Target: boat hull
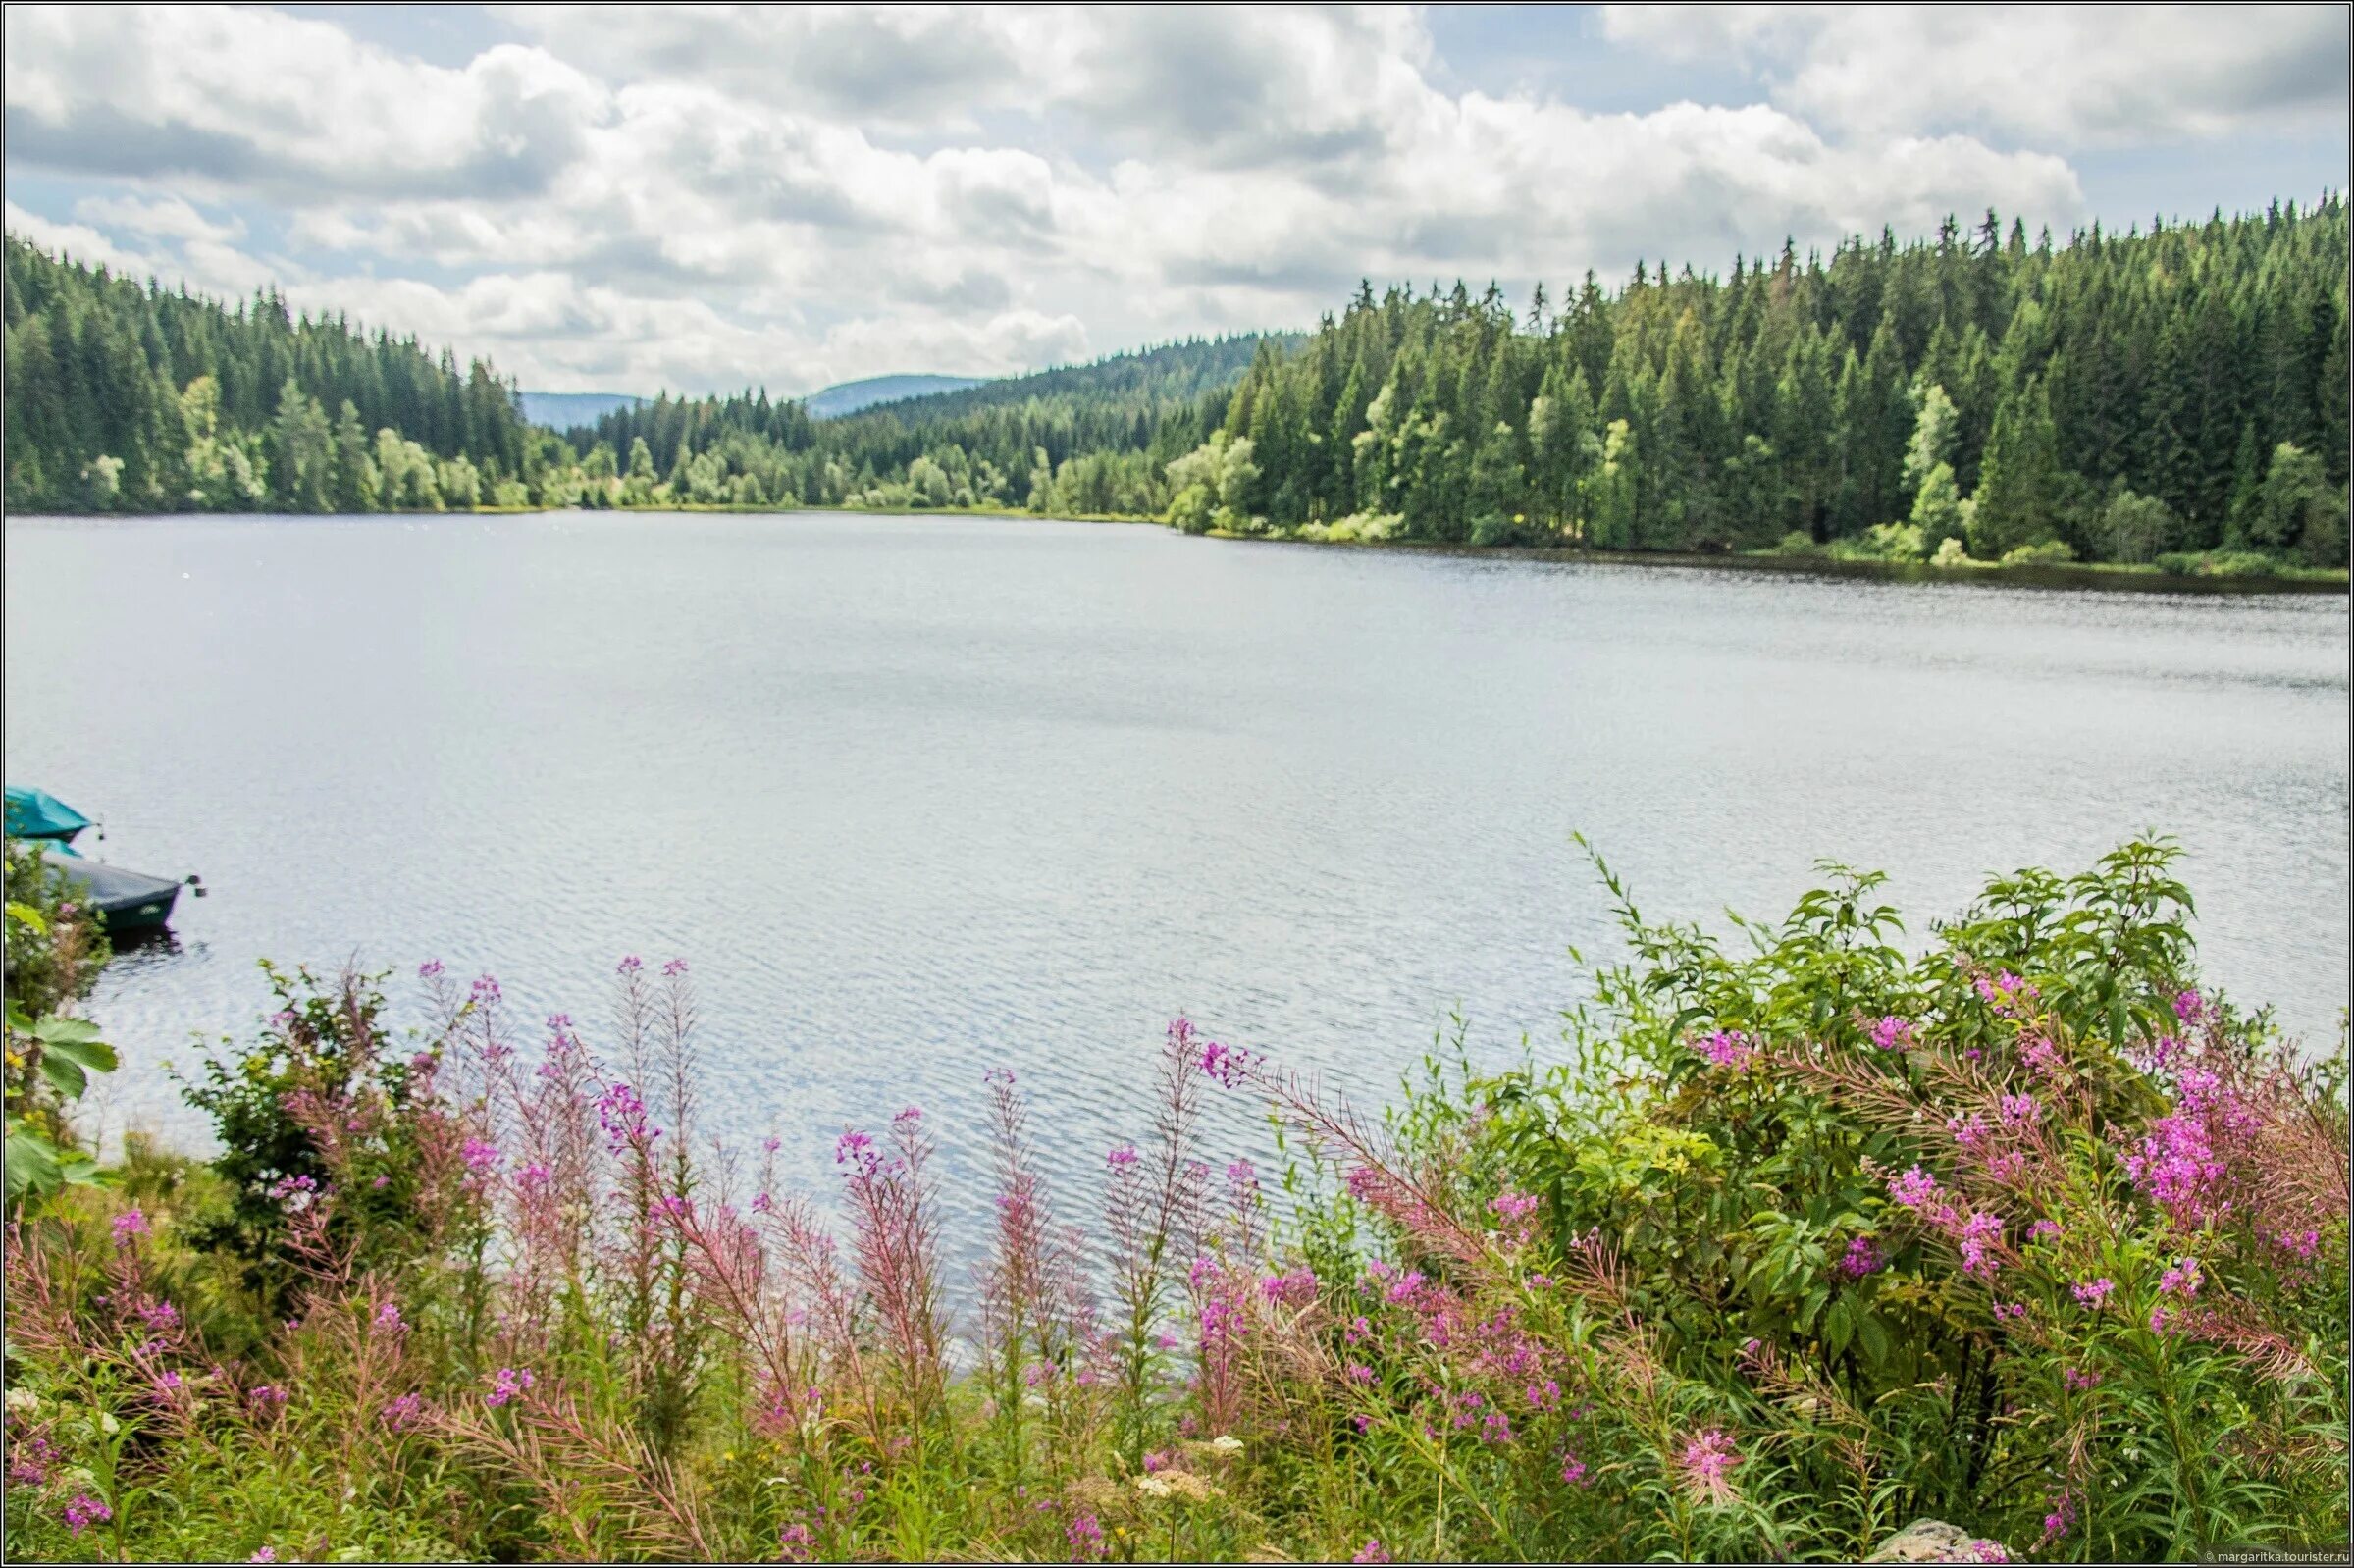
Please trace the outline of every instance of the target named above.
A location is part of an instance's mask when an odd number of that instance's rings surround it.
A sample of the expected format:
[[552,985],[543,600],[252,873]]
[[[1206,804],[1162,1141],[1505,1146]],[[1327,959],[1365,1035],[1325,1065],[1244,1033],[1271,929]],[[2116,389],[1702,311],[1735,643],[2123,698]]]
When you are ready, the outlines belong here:
[[67,880],[78,886],[109,931],[116,933],[157,928],[168,922],[182,885],[177,882],[76,858],[50,862]]

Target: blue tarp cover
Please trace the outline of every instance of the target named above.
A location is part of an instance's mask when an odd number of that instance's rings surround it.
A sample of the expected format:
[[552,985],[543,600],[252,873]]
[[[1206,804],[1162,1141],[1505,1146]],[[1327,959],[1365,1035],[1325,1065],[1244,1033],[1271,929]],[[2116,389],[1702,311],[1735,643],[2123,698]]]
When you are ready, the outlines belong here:
[[5,830],[8,837],[69,841],[89,824],[89,819],[43,791],[7,785],[5,792]]

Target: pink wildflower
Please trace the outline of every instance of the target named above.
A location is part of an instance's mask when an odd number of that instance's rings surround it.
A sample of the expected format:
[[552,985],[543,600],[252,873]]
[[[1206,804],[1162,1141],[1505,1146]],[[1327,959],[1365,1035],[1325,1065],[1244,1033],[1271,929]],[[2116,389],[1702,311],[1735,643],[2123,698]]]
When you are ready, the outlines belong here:
[[150,1225],[140,1208],[133,1207],[115,1217],[112,1223],[113,1240],[118,1247],[129,1245],[132,1237],[150,1234]]
[[1378,1538],[1369,1538],[1367,1542],[1350,1559],[1353,1564],[1388,1564],[1394,1561],[1393,1556]]
[[92,1498],[86,1493],[77,1493],[64,1507],[62,1516],[72,1535],[78,1537],[89,1524],[107,1522],[113,1518],[112,1510],[105,1502]]
[[533,1387],[536,1380],[532,1371],[501,1367],[495,1374],[493,1387],[485,1396],[485,1404],[492,1408],[501,1407]]
[[1742,1459],[1731,1437],[1720,1429],[1711,1427],[1687,1439],[1677,1463],[1688,1489],[1698,1500],[1719,1505],[1727,1501],[1734,1495],[1729,1474]]
[[1700,1050],[1713,1065],[1737,1071],[1745,1071],[1757,1056],[1756,1047],[1747,1034],[1740,1031],[1719,1029],[1700,1042]]
[[1134,1166],[1140,1157],[1132,1145],[1122,1145],[1109,1151],[1106,1157],[1107,1165],[1114,1169],[1123,1169]]
[[1936,1179],[1921,1169],[1917,1164],[1903,1174],[1890,1179],[1887,1187],[1891,1197],[1903,1207],[1918,1209],[1939,1191]]
[[2114,1289],[2114,1281],[2105,1277],[2088,1281],[2080,1281],[2071,1286],[2073,1297],[2081,1304],[2089,1308],[2098,1309],[2104,1304]]
[[1858,1235],[1852,1238],[1844,1254],[1834,1266],[1837,1272],[1849,1279],[1862,1279],[1885,1268],[1885,1259],[1875,1239],[1868,1235]]
[[1103,1532],[1096,1515],[1092,1513],[1082,1513],[1073,1518],[1067,1527],[1066,1533],[1073,1561],[1090,1561],[1102,1559],[1106,1553]]
[[1871,1026],[1870,1037],[1874,1046],[1883,1051],[1902,1051],[1911,1048],[1916,1042],[1914,1027],[1909,1021],[1895,1016],[1882,1017]]
[[1981,1278],[1991,1278],[1999,1267],[1990,1250],[2001,1244],[2003,1224],[1998,1216],[1982,1212],[1973,1212],[1963,1226],[1958,1238],[1964,1273]]

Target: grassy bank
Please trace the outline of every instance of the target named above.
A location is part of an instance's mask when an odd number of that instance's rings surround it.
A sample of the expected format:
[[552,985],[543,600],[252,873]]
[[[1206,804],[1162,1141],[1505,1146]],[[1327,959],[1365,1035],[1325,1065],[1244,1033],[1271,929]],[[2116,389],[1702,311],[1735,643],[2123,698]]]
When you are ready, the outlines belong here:
[[[930,1112],[884,1104],[826,1152],[716,1147],[706,1137],[690,973],[622,961],[606,1027],[513,1019],[495,979],[417,973],[435,1022],[412,1039],[388,1032],[374,981],[277,973],[278,1011],[188,1086],[226,1151],[208,1166],[140,1147],[100,1184],[19,1188],[8,1254],[8,1525],[13,1555],[45,1560],[593,1559],[1852,1560],[1922,1514],[1971,1532],[1976,1559],[2126,1560],[2346,1539],[2347,1130],[2343,1049],[2318,1063],[2196,981],[2167,852],[2137,844],[2073,879],[2022,872],[1904,957],[1872,877],[1841,873],[1740,955],[1620,904],[1630,962],[1598,970],[1560,1041],[1495,1077],[1434,1065],[1381,1118],[1177,1020],[1159,1049],[1157,1112],[1100,1159],[1092,1190],[1049,1189],[1020,1083],[974,1061],[994,1200],[969,1308],[951,1311]],[[1211,1096],[1263,1102],[1286,1124],[1291,1168],[1261,1173],[1203,1140]],[[29,1018],[10,1029],[11,1110],[62,1106]]]

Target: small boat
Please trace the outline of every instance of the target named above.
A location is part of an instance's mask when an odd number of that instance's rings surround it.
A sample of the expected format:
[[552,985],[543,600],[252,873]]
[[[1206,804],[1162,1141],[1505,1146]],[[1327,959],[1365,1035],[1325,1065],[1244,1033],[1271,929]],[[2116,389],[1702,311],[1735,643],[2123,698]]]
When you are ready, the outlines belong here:
[[90,825],[90,819],[42,790],[6,786],[5,791],[5,832],[9,839],[50,840],[60,844],[70,843],[81,830]]
[[[169,918],[183,883],[85,860],[71,842],[91,820],[43,791],[8,786],[6,790],[6,836],[38,848],[68,880],[78,887],[112,935],[161,927]],[[197,878],[191,876],[187,883],[204,892]]]

